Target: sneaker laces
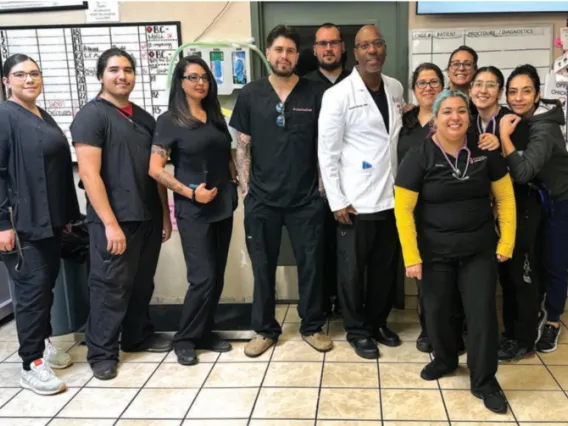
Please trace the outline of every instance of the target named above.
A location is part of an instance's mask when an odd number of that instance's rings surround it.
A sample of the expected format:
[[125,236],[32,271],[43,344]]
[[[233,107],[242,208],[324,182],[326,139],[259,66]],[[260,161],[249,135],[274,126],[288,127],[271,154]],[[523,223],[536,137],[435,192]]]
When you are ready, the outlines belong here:
[[44,382],[48,382],[51,378],[55,376],[55,375],[46,361],[42,359],[41,361],[41,365],[38,366],[34,363],[32,363],[32,367],[31,368],[35,374],[35,375],[40,381]]
[[47,357],[57,354],[58,350],[51,342],[48,338],[45,343],[45,355],[47,355]]
[[543,330],[542,339],[547,340],[554,340],[557,330],[553,325],[549,324],[545,324],[543,328]]

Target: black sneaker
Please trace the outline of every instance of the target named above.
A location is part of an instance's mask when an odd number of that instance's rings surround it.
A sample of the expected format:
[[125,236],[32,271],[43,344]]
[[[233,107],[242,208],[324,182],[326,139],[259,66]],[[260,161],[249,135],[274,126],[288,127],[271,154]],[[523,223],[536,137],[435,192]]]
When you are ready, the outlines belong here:
[[545,324],[542,329],[542,335],[537,343],[536,347],[539,352],[548,353],[553,352],[557,349],[557,345],[560,333],[560,327],[556,327],[550,324]]
[[476,397],[483,400],[485,407],[489,410],[497,414],[506,414],[508,410],[508,405],[507,400],[503,392],[500,389],[497,391],[484,394],[472,391],[472,394]]
[[430,353],[434,350],[431,344],[428,336],[425,330],[422,330],[416,342],[416,346],[419,351],[425,353]]
[[117,375],[117,361],[101,361],[92,365],[91,367],[94,377],[100,380],[109,380],[114,379]]
[[215,333],[210,333],[198,341],[195,345],[196,349],[208,350],[214,352],[222,353],[224,352],[228,352],[232,350],[232,346],[229,342],[222,339]]
[[435,360],[425,366],[421,372],[420,375],[423,380],[430,381],[437,380],[453,372],[458,368],[449,368],[444,366],[440,366]]
[[502,361],[506,361],[510,362],[533,357],[536,355],[534,350],[525,348],[516,340],[504,338],[501,341],[501,345],[498,351],[498,359]]

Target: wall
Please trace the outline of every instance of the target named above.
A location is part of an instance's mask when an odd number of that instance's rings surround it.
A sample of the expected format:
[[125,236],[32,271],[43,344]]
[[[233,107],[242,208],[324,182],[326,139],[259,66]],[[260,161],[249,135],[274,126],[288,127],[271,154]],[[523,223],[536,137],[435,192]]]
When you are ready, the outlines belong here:
[[[182,42],[192,41],[207,28],[225,6],[227,2],[170,2],[164,1],[146,2],[129,1],[120,3],[120,14],[121,22],[154,21],[181,21]],[[178,233],[174,232],[172,239],[163,246],[156,278],[156,289],[153,303],[181,303],[187,289],[186,270]],[[235,225],[227,272],[227,284],[223,296],[224,300],[252,301],[252,274],[250,270],[250,264],[244,245],[242,202],[234,217]],[[228,38],[246,41],[251,38],[250,6],[248,1],[231,2],[228,7],[200,39],[202,41]],[[0,26],[85,24],[85,11],[67,11],[29,14],[0,14]],[[229,108],[232,103],[233,97],[226,97],[220,101]],[[85,205],[84,191],[79,190],[80,204]]]

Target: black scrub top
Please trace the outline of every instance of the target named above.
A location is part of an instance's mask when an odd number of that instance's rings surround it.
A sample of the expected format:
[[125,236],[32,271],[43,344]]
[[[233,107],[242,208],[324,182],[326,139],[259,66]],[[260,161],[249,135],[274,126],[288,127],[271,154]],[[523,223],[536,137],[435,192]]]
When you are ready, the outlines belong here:
[[50,115],[40,107],[41,118],[14,102],[6,101],[0,105],[0,230],[12,229],[9,211],[9,207],[13,208],[15,228],[22,240],[38,240],[54,236],[53,228],[60,228],[81,217],[74,185],[71,152],[67,138]]
[[[156,181],[150,177],[148,173],[155,119],[149,114],[133,103],[133,115],[129,116],[110,103],[101,99],[95,99],[88,103],[79,111],[70,127],[74,143],[81,143],[101,148],[102,153],[100,174],[105,186],[111,207],[118,222],[135,222],[161,218],[162,212]],[[87,204],[87,217],[89,222],[102,223],[91,204]]]
[[368,88],[369,92],[371,95],[381,114],[388,134],[389,130],[389,113],[388,102],[384,86],[384,82],[382,80],[379,88],[377,92],[373,91]]
[[186,186],[206,184],[207,189],[217,188],[218,192],[217,196],[208,204],[202,204],[174,192],[176,218],[189,219],[197,222],[211,223],[223,220],[231,217],[237,205],[237,190],[231,179],[229,164],[231,157],[231,138],[227,128],[221,129],[217,127],[209,120],[203,124],[199,124],[194,128],[185,127],[175,122],[169,111],[159,117],[154,135],[153,144],[171,149],[171,156],[175,169],[175,178]]
[[326,90],[327,89],[338,83],[350,75],[351,71],[349,70],[343,69],[337,79],[333,82],[322,73],[319,68],[305,75],[304,78],[316,82],[322,83]]
[[430,123],[426,123],[423,127],[418,120],[419,108],[418,107],[406,112],[403,116],[403,126],[400,133],[397,148],[397,154],[398,164],[400,164],[409,150],[422,144],[426,141],[428,135],[431,129]]
[[[492,182],[499,180],[507,174],[507,167],[499,152],[481,151],[477,146],[477,139],[468,138],[467,146],[471,152],[471,160],[466,173],[467,179],[462,181],[453,176],[453,172],[441,151],[430,137],[424,143],[410,150],[406,155],[399,167],[395,185],[419,193],[418,205],[415,212],[419,248],[423,258],[442,257],[452,258],[465,256],[496,248],[497,238],[494,226],[494,219],[489,197]],[[463,149],[459,156],[458,169],[464,173],[467,155]],[[448,155],[450,162],[454,164],[455,158]]]
[[249,190],[251,194],[265,204],[274,207],[296,207],[304,205],[318,197],[317,150],[317,134],[318,118],[324,86],[301,77],[287,99],[284,110],[285,126],[280,128],[277,124],[278,115],[277,106],[281,102],[267,77],[252,82],[245,86],[239,95],[229,124],[239,132],[251,136],[251,170]]

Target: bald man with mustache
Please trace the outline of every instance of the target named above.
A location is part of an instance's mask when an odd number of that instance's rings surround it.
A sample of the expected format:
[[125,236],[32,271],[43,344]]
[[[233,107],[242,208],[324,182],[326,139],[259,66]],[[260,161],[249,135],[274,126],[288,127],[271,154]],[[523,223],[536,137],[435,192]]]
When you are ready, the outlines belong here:
[[356,34],[354,54],[358,65],[349,76],[326,91],[323,98],[319,121],[318,156],[322,178],[330,207],[337,221],[338,279],[338,293],[348,340],[358,355],[367,359],[376,359],[379,355],[377,342],[391,347],[400,345],[400,337],[388,328],[386,322],[394,301],[399,246],[394,213],[394,181],[397,165],[396,149],[402,124],[403,88],[400,82],[381,73],[387,54],[387,45],[379,29],[372,25],[365,25]]

